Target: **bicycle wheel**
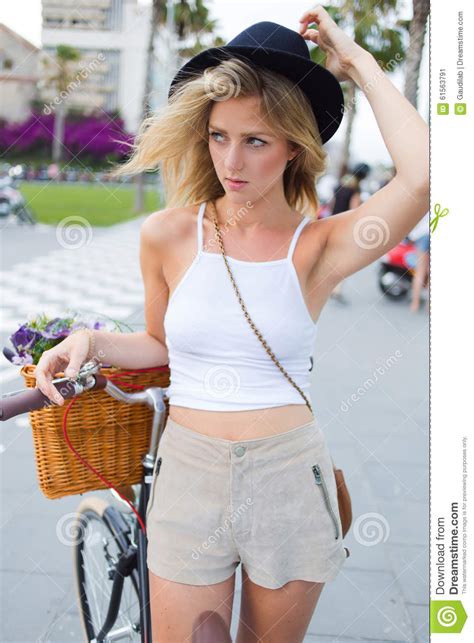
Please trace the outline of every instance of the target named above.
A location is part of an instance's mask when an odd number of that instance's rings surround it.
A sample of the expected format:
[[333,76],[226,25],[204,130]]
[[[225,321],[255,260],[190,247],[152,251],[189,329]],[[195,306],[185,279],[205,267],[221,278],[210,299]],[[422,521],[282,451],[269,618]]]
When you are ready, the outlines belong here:
[[[96,641],[115,640],[141,642],[140,625],[139,584],[136,563],[132,561],[130,575],[122,574],[123,584],[121,591],[112,592],[113,582],[117,572],[118,559],[133,550],[128,535],[128,524],[122,514],[114,507],[98,496],[83,499],[77,510],[76,527],[74,531],[75,542],[73,547],[75,582],[82,625],[87,641]],[[112,621],[104,639],[98,636],[112,613]]]

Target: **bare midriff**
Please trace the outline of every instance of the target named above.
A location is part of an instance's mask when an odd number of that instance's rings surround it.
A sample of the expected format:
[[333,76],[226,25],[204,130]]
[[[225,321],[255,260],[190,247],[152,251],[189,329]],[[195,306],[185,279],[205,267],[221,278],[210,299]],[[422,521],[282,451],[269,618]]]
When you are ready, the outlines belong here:
[[254,410],[226,412],[220,411],[212,411],[169,405],[169,417],[179,424],[208,436],[237,441],[247,439],[265,437],[285,432],[312,421],[314,417],[307,405],[303,403]]

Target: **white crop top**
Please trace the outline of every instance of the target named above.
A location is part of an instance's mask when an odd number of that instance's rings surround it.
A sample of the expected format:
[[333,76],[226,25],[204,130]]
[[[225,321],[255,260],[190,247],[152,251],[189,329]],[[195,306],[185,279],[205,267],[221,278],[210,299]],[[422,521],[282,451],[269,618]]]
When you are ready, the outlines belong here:
[[[305,403],[301,395],[286,378],[269,356],[247,321],[233,287],[221,252],[213,253],[203,251],[203,218],[206,202],[202,202],[197,219],[197,254],[170,297],[164,319],[164,326],[169,357],[170,379],[168,394],[170,405],[217,411],[238,411]],[[226,256],[245,305],[251,318],[278,360],[305,394],[311,405],[310,386],[311,359],[317,327],[310,315],[304,299],[292,257],[298,237],[310,218],[305,216],[295,231],[286,257],[272,261],[252,262]]]

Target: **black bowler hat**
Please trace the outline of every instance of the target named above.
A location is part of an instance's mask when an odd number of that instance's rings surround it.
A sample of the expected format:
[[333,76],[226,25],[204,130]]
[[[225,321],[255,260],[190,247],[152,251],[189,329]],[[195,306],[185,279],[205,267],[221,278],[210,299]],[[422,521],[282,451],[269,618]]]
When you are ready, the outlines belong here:
[[299,86],[308,98],[315,116],[323,143],[327,142],[336,132],[342,120],[344,108],[344,98],[340,84],[334,75],[322,66],[315,63],[311,60],[308,47],[304,38],[297,32],[271,21],[263,21],[252,25],[240,33],[225,46],[206,49],[189,60],[177,73],[171,83],[168,97],[172,96],[176,84],[187,78],[188,80],[198,72],[218,64],[232,54],[285,76]]

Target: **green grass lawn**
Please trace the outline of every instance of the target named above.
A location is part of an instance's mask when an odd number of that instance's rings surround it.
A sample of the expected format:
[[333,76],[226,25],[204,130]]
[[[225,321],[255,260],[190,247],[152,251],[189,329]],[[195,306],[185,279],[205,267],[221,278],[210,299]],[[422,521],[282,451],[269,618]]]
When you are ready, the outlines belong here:
[[[30,183],[24,182],[21,186],[21,191],[39,222],[54,225],[69,216],[82,217],[94,226],[108,226],[131,219],[140,215],[133,211],[135,188],[131,186],[100,184],[87,185],[55,184],[46,181],[42,183]],[[150,213],[163,207],[159,202],[157,190],[146,188],[144,211],[139,214]]]

